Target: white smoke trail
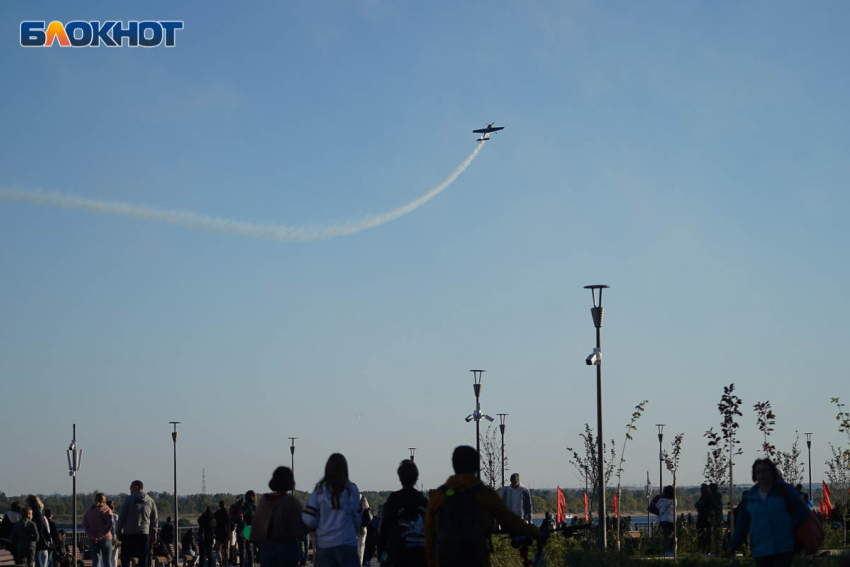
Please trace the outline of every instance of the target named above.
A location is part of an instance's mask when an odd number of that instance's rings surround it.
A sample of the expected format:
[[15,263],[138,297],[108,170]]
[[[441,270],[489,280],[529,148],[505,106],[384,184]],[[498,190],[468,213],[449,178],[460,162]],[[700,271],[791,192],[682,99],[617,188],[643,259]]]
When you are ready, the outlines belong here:
[[476,148],[446,179],[423,195],[408,203],[391,211],[343,224],[317,225],[288,225],[253,223],[203,215],[192,212],[162,209],[157,207],[91,199],[63,194],[58,192],[37,190],[33,191],[0,187],[0,199],[16,202],[23,202],[35,205],[66,208],[106,214],[128,216],[213,232],[286,242],[303,242],[326,239],[348,235],[379,226],[416,210],[451,185],[472,162],[484,144],[480,141]]

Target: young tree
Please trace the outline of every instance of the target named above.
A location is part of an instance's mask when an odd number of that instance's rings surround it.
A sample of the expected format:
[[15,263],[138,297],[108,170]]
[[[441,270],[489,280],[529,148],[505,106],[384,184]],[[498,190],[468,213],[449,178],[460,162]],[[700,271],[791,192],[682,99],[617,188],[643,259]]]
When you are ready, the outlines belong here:
[[707,483],[714,483],[720,486],[725,486],[727,481],[729,469],[728,466],[728,458],[721,443],[721,436],[711,428],[704,433],[704,437],[708,438],[708,445],[710,448],[706,456],[706,461],[704,469],[704,476]]
[[762,445],[762,450],[765,456],[775,461],[776,455],[776,447],[768,441],[770,433],[774,431],[775,421],[776,417],[771,408],[770,401],[764,402],[757,402],[753,407],[757,415],[757,422],[759,430],[763,433],[764,439]]
[[737,445],[741,444],[736,435],[739,425],[735,418],[742,415],[739,409],[742,401],[734,392],[734,382],[727,387],[724,387],[724,392],[718,405],[718,410],[723,418],[721,425],[721,429],[723,440],[724,452],[728,453],[729,479],[729,508],[731,518],[730,529],[734,530],[734,515],[732,511],[734,504],[734,479],[733,474],[734,458],[743,453]]
[[[799,446],[799,433],[795,430],[796,437],[790,452],[776,451],[776,463],[783,476],[783,479],[790,484],[795,485],[802,482],[803,478],[804,464],[799,461],[801,453]],[[809,495],[811,499],[814,495]]]
[[[482,477],[485,484],[495,489],[501,483],[501,447],[497,440],[496,429],[491,425],[481,435],[482,465]],[[505,470],[508,470],[507,461],[507,454],[504,462]]]
[[[838,506],[838,510],[843,520],[844,536],[844,544],[847,545],[847,516],[850,511],[850,469],[850,448],[842,450],[834,447],[830,444],[833,455],[832,459],[826,462],[828,469],[826,473],[831,484],[839,486],[840,497],[836,499]],[[839,423],[838,429],[839,433],[845,433],[850,441],[850,413],[843,410],[845,406],[838,397],[830,399],[838,408],[836,419]]]
[[[590,425],[586,423],[584,432],[578,435],[584,440],[584,455],[580,456],[572,447],[566,447],[573,456],[570,462],[584,479],[588,488],[588,502],[595,502],[598,492],[600,473],[598,466],[597,454],[598,444]],[[616,456],[614,440],[612,438],[610,453],[603,443],[603,474],[604,485],[607,487],[613,474]],[[592,517],[592,512],[588,515]],[[604,521],[603,517],[600,521]]]
[[667,470],[672,473],[674,494],[673,503],[673,508],[674,528],[673,532],[674,552],[674,559],[678,559],[677,517],[678,519],[676,489],[677,491],[677,472],[679,464],[681,450],[681,446],[684,434],[680,433],[674,439],[672,446],[672,451],[671,455],[664,451],[664,458]]
[[[627,442],[632,439],[631,432],[637,430],[636,423],[641,416],[649,400],[644,400],[635,406],[635,410],[632,415],[630,422],[626,426],[626,431],[624,443],[621,449],[621,454],[617,474],[618,481],[617,490],[617,498],[619,505],[622,505],[621,477],[623,470],[623,466],[625,462],[624,455]],[[621,547],[621,537],[620,522],[617,520],[617,545],[618,551]],[[617,514],[619,517],[619,508]]]

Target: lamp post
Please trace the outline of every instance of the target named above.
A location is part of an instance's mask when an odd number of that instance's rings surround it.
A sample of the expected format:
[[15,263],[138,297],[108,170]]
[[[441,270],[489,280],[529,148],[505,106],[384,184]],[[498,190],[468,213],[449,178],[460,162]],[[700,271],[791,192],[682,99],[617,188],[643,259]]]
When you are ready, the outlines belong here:
[[73,544],[73,561],[76,562],[77,552],[77,509],[76,486],[76,475],[80,468],[82,454],[82,450],[77,450],[76,435],[76,424],[73,424],[73,434],[72,441],[66,453],[68,461],[69,470],[69,474],[72,478],[73,502],[72,506]]
[[416,448],[417,447],[409,447],[408,449],[410,452],[410,461],[413,462],[415,461],[414,456]]
[[480,480],[481,473],[480,438],[480,419],[485,418],[491,422],[495,419],[481,412],[480,407],[481,377],[485,370],[470,370],[474,376],[474,382],[473,386],[476,399],[476,408],[473,413],[466,417],[467,422],[475,420],[476,426],[476,449],[478,456],[477,476]]
[[809,499],[814,502],[814,496],[812,490],[812,478],[811,455],[811,438],[814,433],[805,433],[807,440],[806,440],[808,451],[808,459],[809,495]]
[[662,444],[663,440],[663,429],[666,424],[655,424],[658,429],[659,451],[659,493],[663,492],[662,467],[664,461]]
[[[598,502],[599,528],[599,548],[604,551],[607,546],[605,492],[605,484],[603,442],[602,382],[601,328],[603,323],[604,311],[602,304],[602,290],[611,287],[607,285],[590,285],[583,288],[591,290],[593,302],[591,312],[596,332],[596,347],[586,361],[588,365],[595,365],[597,369],[597,422],[598,434],[597,469],[599,473]],[[596,289],[599,293],[598,302],[596,295]]]
[[504,440],[505,430],[506,428],[505,421],[508,414],[504,413],[497,414],[500,420],[501,444],[501,486],[504,487],[505,485],[505,455],[504,451],[505,447]]
[[647,476],[645,488],[645,494],[647,501],[647,527],[650,538],[652,534],[652,525],[650,519],[649,507],[652,490],[652,486],[650,478],[649,471],[647,471]]
[[173,431],[171,434],[173,442],[174,481],[174,501],[175,543],[175,549],[173,555],[173,559],[174,567],[178,567],[178,559],[177,546],[179,541],[179,522],[178,499],[177,470],[177,445],[178,433],[176,429],[176,425],[182,423],[176,421],[168,422],[173,425]]
[[294,463],[295,443],[296,437],[288,437],[288,438],[291,442],[291,444],[289,448],[290,449],[291,457],[291,468],[293,475],[293,479],[294,477]]

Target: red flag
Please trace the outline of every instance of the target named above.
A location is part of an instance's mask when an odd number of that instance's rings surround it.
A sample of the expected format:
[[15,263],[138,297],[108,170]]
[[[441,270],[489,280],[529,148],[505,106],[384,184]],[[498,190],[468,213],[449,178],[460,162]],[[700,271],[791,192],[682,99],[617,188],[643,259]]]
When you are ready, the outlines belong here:
[[564,522],[565,508],[565,497],[563,492],[558,485],[557,490],[557,520],[560,524]]
[[822,516],[824,513],[824,504],[822,498],[819,503],[819,511]]
[[833,507],[831,503],[830,496],[830,488],[826,485],[825,481],[822,481],[824,498],[823,497],[824,506],[826,511],[826,515],[829,516]]
[[585,493],[584,491],[584,507],[585,523],[589,523],[588,501],[586,491]]
[[613,496],[613,507],[615,518],[619,518],[618,513],[618,501],[617,496],[615,493]]

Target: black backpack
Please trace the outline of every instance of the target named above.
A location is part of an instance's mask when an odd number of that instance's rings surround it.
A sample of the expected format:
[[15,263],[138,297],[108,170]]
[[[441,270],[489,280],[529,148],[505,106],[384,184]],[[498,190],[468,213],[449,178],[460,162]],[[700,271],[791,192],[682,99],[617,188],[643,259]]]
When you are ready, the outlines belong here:
[[480,567],[484,565],[485,557],[485,541],[482,533],[476,494],[484,486],[480,484],[467,490],[457,491],[442,486],[438,489],[447,496],[438,513],[436,535],[436,549],[437,561],[440,567]]

